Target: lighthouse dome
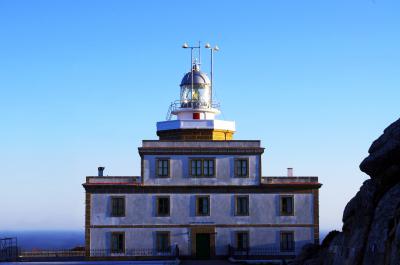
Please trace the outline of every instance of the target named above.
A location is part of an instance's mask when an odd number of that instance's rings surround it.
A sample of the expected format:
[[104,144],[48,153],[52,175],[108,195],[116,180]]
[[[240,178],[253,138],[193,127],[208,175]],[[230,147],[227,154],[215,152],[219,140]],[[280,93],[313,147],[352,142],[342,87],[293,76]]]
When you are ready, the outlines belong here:
[[194,85],[207,86],[211,84],[210,80],[207,75],[208,74],[204,73],[197,69],[194,69],[193,71],[186,73],[182,79],[180,86],[191,85],[192,83],[192,73],[193,75],[193,83]]

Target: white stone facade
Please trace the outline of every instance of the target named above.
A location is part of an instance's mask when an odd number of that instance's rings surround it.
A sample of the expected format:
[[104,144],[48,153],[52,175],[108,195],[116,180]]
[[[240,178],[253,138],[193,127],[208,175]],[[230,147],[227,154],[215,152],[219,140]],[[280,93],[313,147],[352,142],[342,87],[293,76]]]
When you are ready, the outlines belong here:
[[[179,248],[179,255],[196,257],[196,232],[204,228],[212,236],[210,240],[211,256],[229,256],[229,246],[237,246],[237,233],[243,231],[248,234],[248,249],[266,249],[273,252],[275,256],[296,254],[304,244],[318,242],[318,189],[320,185],[316,177],[285,177],[261,178],[261,156],[263,151],[258,141],[145,141],[139,151],[142,161],[142,174],[138,177],[89,177],[84,185],[87,193],[86,224],[86,244],[93,254],[93,250],[106,250],[112,248],[111,235],[116,232],[124,234],[124,250],[157,248],[156,232],[169,232],[169,246]],[[193,177],[190,173],[190,160],[199,158],[214,160],[214,175],[210,177]],[[209,197],[209,215],[200,217],[196,212],[196,199],[199,195]],[[237,216],[236,211],[236,196],[248,196],[248,213],[244,216]],[[117,217],[111,215],[112,208],[111,201],[113,197],[124,198],[124,215]],[[294,250],[281,252],[282,231],[293,233]],[[157,200],[160,196],[169,198],[169,212],[167,216],[157,216]],[[235,162],[238,158],[247,161],[248,174],[244,177],[235,176]],[[282,197],[291,197],[293,202],[293,211],[289,216],[281,213]],[[168,161],[168,177],[157,176],[157,163],[159,159]]]

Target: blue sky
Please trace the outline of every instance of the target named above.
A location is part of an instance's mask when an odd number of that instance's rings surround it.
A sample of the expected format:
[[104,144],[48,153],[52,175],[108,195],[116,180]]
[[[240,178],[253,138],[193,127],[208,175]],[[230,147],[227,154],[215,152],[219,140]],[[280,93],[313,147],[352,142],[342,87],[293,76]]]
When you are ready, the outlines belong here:
[[[384,128],[399,117],[400,77],[400,2],[379,0],[291,1],[112,1],[4,1],[0,2],[0,162],[1,174],[0,197],[0,229],[84,229],[84,191],[81,185],[86,175],[95,175],[97,166],[104,165],[108,175],[140,175],[140,167],[137,149],[143,139],[156,139],[155,122],[165,119],[169,103],[179,97],[179,82],[189,65],[188,51],[180,48],[182,42],[194,43],[199,40],[219,45],[221,49],[215,56],[215,90],[222,107],[222,119],[235,120],[237,127],[236,139],[260,139],[265,149],[263,175],[284,175],[286,167],[294,167],[295,175],[318,175],[324,185],[320,193],[320,221],[322,230],[341,228],[342,212],[346,203],[356,192],[367,176],[357,169],[372,141],[379,136]],[[206,63],[203,70],[209,71]]]

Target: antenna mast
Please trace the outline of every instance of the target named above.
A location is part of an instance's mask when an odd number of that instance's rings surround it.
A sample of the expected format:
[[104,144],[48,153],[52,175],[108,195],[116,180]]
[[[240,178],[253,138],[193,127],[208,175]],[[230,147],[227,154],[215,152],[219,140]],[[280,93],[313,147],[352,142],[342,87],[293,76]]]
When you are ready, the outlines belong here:
[[204,47],[210,50],[211,60],[210,74],[211,80],[211,102],[212,104],[213,92],[213,87],[214,89],[213,80],[213,55],[214,51],[219,51],[219,48],[216,44],[213,48],[208,42]]

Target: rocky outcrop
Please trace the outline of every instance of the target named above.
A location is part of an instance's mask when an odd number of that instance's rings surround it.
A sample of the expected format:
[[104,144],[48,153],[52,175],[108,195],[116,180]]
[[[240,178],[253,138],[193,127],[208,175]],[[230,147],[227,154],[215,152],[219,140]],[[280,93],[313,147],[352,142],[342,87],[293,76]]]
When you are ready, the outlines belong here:
[[343,215],[343,224],[342,231],[329,234],[320,246],[305,246],[302,252],[292,264],[299,265],[395,265],[400,264],[400,118],[384,130],[383,135],[373,142],[369,150],[369,155],[360,165],[360,169],[369,175],[370,179],[365,181],[356,195],[346,206]]

